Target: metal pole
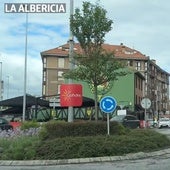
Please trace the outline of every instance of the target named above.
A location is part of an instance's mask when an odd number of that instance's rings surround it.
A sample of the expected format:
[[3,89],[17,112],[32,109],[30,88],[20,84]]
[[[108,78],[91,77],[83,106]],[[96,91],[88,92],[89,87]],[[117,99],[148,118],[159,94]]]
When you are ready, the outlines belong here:
[[0,102],[2,99],[2,62],[0,62],[1,67],[0,78]]
[[9,97],[9,76],[7,76],[7,100]]
[[27,78],[27,40],[28,26],[28,13],[26,13],[26,19],[25,34],[25,58],[24,73],[24,87],[23,102],[23,119],[21,120],[25,121],[26,106],[26,86],[27,82],[26,84]]
[[109,114],[107,112],[107,134],[110,135],[110,125]]
[[144,127],[147,128],[146,124],[147,125],[146,121],[147,123],[146,114],[146,109],[145,107],[144,116],[144,120],[145,118],[144,123],[145,121]]
[[[70,27],[70,31],[69,46],[69,66],[70,70],[73,69],[73,34],[71,30],[71,29]],[[68,107],[68,122],[73,122],[74,117],[73,112],[73,107]],[[73,0],[70,0],[70,20],[72,18],[73,14]],[[72,82],[71,78],[70,80],[69,78],[69,84],[73,83]]]

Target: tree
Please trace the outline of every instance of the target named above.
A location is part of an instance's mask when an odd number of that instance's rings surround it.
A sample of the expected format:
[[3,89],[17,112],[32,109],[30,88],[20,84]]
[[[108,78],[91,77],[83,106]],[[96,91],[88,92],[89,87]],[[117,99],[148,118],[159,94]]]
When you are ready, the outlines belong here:
[[108,52],[104,50],[102,46],[104,41],[105,34],[109,32],[112,28],[111,26],[113,22],[106,17],[106,10],[97,4],[94,5],[89,2],[83,2],[82,14],[79,8],[75,9],[75,13],[70,19],[71,26],[71,30],[73,34],[77,39],[83,52],[74,55],[74,61],[77,66],[76,68],[65,73],[64,72],[64,77],[87,82],[88,83],[93,84],[94,88],[95,112],[95,120],[98,120],[98,98],[97,87],[102,84],[107,82],[116,80],[118,76],[122,76],[127,73],[123,70],[124,64],[115,59],[113,52]]

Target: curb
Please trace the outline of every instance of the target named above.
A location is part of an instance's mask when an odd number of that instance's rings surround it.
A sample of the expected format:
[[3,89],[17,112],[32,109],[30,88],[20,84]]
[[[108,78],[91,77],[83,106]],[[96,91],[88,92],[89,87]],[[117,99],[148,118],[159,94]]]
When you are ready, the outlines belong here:
[[111,156],[103,157],[85,158],[81,158],[75,159],[77,158],[72,159],[68,159],[52,160],[32,160],[18,161],[8,160],[10,161],[0,160],[0,166],[39,166],[56,165],[73,164],[80,164],[89,163],[106,162],[110,162],[128,160],[142,159],[146,158],[160,156],[170,154],[170,148],[166,148],[168,149],[159,150],[161,151],[156,151],[148,153],[143,152],[133,153],[128,154],[123,156]]

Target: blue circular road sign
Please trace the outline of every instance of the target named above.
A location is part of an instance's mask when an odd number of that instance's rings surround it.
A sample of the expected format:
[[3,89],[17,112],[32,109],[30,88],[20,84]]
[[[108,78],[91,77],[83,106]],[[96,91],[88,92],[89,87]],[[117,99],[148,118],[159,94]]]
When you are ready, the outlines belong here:
[[110,96],[105,96],[107,97],[102,98],[100,102],[100,108],[103,112],[107,113],[111,113],[116,109],[117,103],[115,99],[116,98],[114,98]]

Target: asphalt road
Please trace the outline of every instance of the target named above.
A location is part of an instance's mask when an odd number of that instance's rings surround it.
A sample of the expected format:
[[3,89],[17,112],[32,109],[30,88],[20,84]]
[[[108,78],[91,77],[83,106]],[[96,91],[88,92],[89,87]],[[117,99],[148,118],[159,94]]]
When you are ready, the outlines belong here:
[[168,136],[169,139],[170,137],[170,128],[160,128],[162,129],[155,128],[154,130],[160,133],[164,134]]
[[156,157],[144,159],[130,160],[119,161],[113,162],[94,163],[80,164],[72,164],[64,165],[46,166],[7,166],[2,166],[1,165],[0,170],[169,170],[170,168],[170,155],[165,155],[167,156]]

